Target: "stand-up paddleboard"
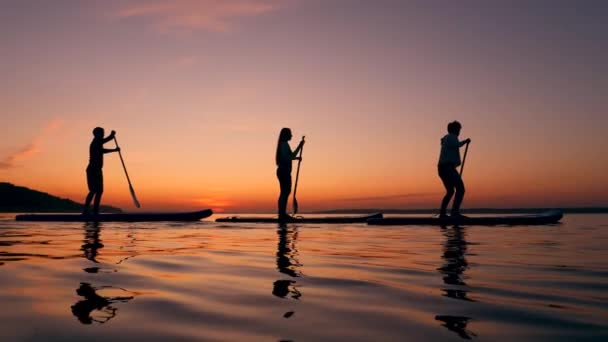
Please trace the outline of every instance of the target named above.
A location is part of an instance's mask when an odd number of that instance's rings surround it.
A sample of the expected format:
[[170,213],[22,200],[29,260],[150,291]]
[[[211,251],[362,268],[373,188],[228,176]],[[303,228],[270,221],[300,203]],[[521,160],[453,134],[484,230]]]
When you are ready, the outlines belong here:
[[497,216],[483,216],[459,218],[458,219],[447,217],[448,218],[430,217],[398,217],[376,218],[369,219],[367,223],[371,225],[541,225],[557,223],[563,216],[562,210],[549,210],[536,214]]
[[85,215],[79,214],[31,214],[17,215],[15,219],[18,221],[46,221],[69,222],[135,222],[158,221],[197,221],[203,218],[211,216],[213,213],[211,209],[192,212],[166,213],[112,213],[93,215],[89,214]]
[[360,223],[365,223],[370,219],[380,219],[384,216],[381,212],[368,215],[360,216],[339,216],[317,217],[304,217],[298,216],[291,220],[281,221],[276,217],[242,217],[236,216],[220,218],[216,219],[216,222],[246,223],[308,223],[337,224]]

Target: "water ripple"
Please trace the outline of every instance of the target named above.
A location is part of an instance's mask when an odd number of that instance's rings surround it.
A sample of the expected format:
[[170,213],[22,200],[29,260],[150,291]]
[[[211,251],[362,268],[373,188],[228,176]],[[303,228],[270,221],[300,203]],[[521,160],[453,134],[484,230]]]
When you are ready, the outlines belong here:
[[572,215],[561,225],[546,227],[410,227],[370,228],[363,225],[242,225],[225,225],[208,222],[170,224],[164,223],[110,223],[96,224],[15,222],[0,215],[0,302],[0,325],[12,328],[0,330],[0,340],[306,340],[509,340],[536,341],[607,340],[608,334],[608,252],[604,242],[608,240],[607,215]]

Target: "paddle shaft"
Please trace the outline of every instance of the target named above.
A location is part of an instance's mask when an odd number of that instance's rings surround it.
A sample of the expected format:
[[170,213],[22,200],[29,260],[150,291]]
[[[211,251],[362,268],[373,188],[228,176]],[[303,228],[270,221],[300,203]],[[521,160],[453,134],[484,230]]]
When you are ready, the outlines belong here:
[[[303,144],[300,149],[300,160],[298,161],[298,165],[296,175],[296,179],[294,187],[293,200],[293,215],[297,214],[298,209],[298,205],[296,197],[297,187],[298,183],[299,175],[301,160],[303,152]],[[303,136],[302,141],[304,141],[304,137]]]
[[[135,194],[134,190],[130,181],[130,178],[127,171],[126,166],[123,159],[121,151],[119,149],[118,153],[127,179],[129,186],[129,187],[134,203],[137,208],[141,208],[139,202],[136,197]],[[119,148],[119,146],[116,137],[114,137],[114,140],[117,148]]]
[[464,167],[468,150],[469,144],[468,142],[466,145],[464,154],[460,170],[460,176],[462,177]]

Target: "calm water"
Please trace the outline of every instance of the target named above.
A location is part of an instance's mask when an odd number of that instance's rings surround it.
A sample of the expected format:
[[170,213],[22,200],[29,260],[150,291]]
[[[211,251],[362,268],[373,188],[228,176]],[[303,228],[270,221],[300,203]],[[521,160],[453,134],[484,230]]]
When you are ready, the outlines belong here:
[[283,230],[274,225],[244,224],[221,224],[208,221],[184,224],[152,223],[102,223],[97,226],[73,223],[41,223],[13,222],[14,215],[1,214],[0,219],[0,341],[41,340],[224,340],[299,341],[336,340],[393,341],[416,340],[555,341],[608,340],[608,215],[566,215],[562,224],[542,227],[369,227],[365,225],[289,225]]

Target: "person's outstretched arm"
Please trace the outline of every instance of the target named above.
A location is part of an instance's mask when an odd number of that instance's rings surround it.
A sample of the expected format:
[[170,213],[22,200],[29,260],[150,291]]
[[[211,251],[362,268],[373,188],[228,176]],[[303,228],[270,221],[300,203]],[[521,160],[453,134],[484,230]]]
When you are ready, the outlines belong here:
[[468,138],[464,140],[459,142],[459,147],[463,147],[462,146],[470,143],[472,141],[470,140],[472,139]]
[[109,136],[103,139],[103,144],[104,144],[114,139],[114,137],[116,133],[114,130],[112,130]]
[[114,149],[103,149],[103,153],[107,153],[118,152],[120,151],[120,148],[118,147]]

